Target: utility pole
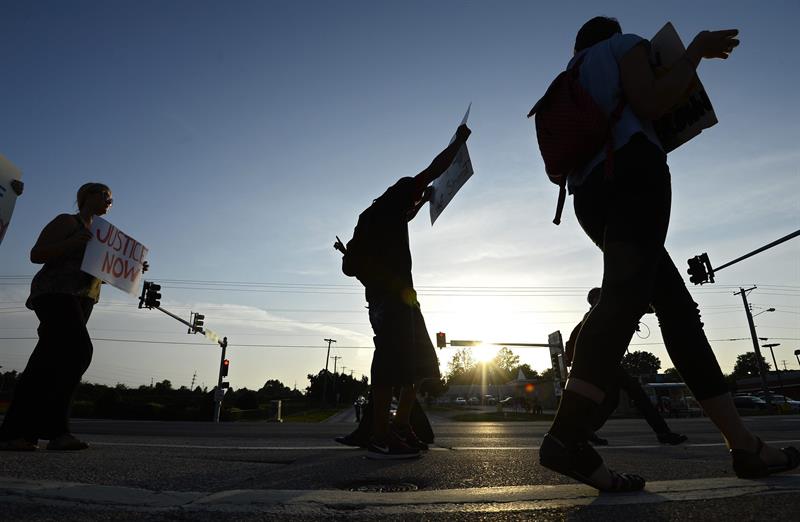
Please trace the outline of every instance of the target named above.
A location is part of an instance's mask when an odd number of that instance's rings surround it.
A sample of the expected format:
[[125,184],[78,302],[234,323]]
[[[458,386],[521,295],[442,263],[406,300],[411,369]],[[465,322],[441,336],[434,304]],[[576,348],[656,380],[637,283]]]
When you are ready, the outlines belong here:
[[778,379],[779,385],[780,390],[783,395],[783,389],[782,378],[774,354],[773,348],[779,346],[781,343],[770,343],[762,345],[762,347],[769,348],[772,356],[775,369]]
[[331,356],[334,360],[333,390],[334,398],[334,404],[338,404],[338,396],[336,395],[337,373],[336,371],[337,365],[338,360],[342,358],[342,356]]
[[741,295],[743,302],[752,340],[754,351],[757,357],[757,363],[763,392],[764,392],[766,401],[770,403],[768,387],[766,377],[766,370],[758,342],[758,340],[749,303],[747,299],[747,293],[758,287],[754,286],[746,290],[740,287],[739,292],[734,292],[734,295]]
[[325,372],[323,386],[322,402],[324,406],[326,401],[326,397],[328,368],[329,363],[330,355],[331,344],[338,342],[334,339],[324,339],[324,341],[328,343],[327,353],[326,357]]

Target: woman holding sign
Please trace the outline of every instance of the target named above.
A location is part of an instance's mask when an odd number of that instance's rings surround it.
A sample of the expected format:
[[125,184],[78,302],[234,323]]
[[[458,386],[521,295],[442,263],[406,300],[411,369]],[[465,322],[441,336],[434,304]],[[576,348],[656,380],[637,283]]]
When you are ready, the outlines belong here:
[[17,385],[14,397],[0,429],[0,450],[29,451],[37,449],[40,438],[49,440],[47,450],[79,450],[88,448],[88,444],[75,438],[69,431],[69,413],[73,395],[92,358],[93,348],[86,325],[93,307],[99,299],[101,280],[79,270],[87,243],[91,238],[90,228],[94,217],[106,214],[113,203],[110,187],[100,183],[86,183],[77,192],[78,214],[60,214],[44,227],[30,254],[32,263],[44,265],[34,277],[26,306],[35,312],[40,321],[38,330],[39,340]]
[[671,108],[696,78],[695,70],[703,59],[726,58],[739,43],[736,30],[704,31],[698,34],[678,61],[664,75],[655,78],[649,62],[649,42],[634,34],[623,34],[618,21],[599,16],[586,23],[577,34],[571,68],[575,66],[580,85],[603,115],[612,115],[607,123],[613,137],[589,160],[568,174],[567,183],[575,198],[575,212],[582,229],[603,252],[604,273],[600,298],[585,320],[576,341],[574,363],[553,423],[541,445],[539,456],[541,465],[604,491],[631,491],[643,489],[646,480],[637,475],[610,471],[599,454],[587,443],[593,420],[607,394],[614,390],[616,370],[641,316],[652,306],[657,316],[669,356],[705,412],[721,432],[731,453],[735,475],[750,479],[796,468],[800,462],[800,452],[793,446],[780,450],[766,445],[748,429],[739,416],[725,380],[705,334],[698,309],[664,246],[670,216],[671,188],[670,174],[661,140],[654,131],[653,122]]

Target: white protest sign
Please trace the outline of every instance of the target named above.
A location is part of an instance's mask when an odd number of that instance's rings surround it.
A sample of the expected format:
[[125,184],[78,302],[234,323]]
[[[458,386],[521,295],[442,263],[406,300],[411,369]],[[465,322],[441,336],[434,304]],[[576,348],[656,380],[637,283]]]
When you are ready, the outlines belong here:
[[1,244],[10,223],[17,197],[16,193],[11,186],[12,180],[21,180],[21,172],[10,162],[4,156],[0,155],[0,242]]
[[148,251],[146,247],[102,218],[94,217],[91,227],[92,238],[87,244],[81,267],[81,270],[102,280],[130,294],[137,294],[142,266],[146,258]]
[[[703,130],[712,126],[718,122],[709,98],[696,73],[686,91],[675,105],[667,111],[665,115],[653,122],[657,134],[666,153],[670,152],[699,134]],[[681,58],[685,51],[684,45],[672,24],[668,22],[651,40],[651,60],[655,76],[659,77],[667,73]]]
[[[430,200],[430,217],[432,225],[460,189],[472,175],[474,171],[466,144],[464,144],[459,150],[449,168],[438,178],[432,184],[432,192]],[[470,104],[462,120],[461,125],[466,124],[471,108]],[[450,142],[451,144],[455,139],[455,135]]]

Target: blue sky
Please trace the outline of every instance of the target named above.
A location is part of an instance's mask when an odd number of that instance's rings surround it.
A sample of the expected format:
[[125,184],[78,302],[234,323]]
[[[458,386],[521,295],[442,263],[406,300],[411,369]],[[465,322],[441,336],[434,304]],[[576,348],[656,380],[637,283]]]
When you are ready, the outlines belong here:
[[[584,294],[601,279],[601,256],[576,225],[570,201],[560,228],[551,224],[557,190],[546,180],[527,111],[570,58],[576,30],[597,13],[618,17],[624,30],[649,37],[671,20],[686,43],[701,29],[739,27],[742,43],[728,61],[704,61],[699,71],[721,123],[670,155],[674,196],[668,247],[680,268],[688,257],[706,251],[717,265],[799,228],[800,105],[796,99],[799,5],[795,2],[666,2],[564,2],[560,3],[508,2],[30,2],[0,2],[0,65],[4,80],[0,98],[0,152],[22,169],[26,187],[0,251],[0,277],[0,295],[0,366],[22,369],[36,341],[9,337],[35,337],[36,316],[21,308],[34,267],[26,257],[41,228],[59,212],[74,212],[74,192],[84,181],[104,181],[114,190],[115,204],[107,219],[151,248],[151,279],[164,281],[163,306],[177,313],[204,312],[207,326],[229,337],[232,386],[255,388],[271,377],[304,389],[307,375],[324,366],[326,336],[339,340],[331,355],[341,355],[347,373],[369,373],[371,335],[361,287],[341,273],[333,235],[348,239],[360,211],[399,177],[418,173],[446,145],[468,104],[472,101],[470,150],[476,173],[432,228],[425,211],[410,226],[415,280],[431,334],[444,330],[450,339],[540,343],[557,328],[566,334],[586,309]],[[96,352],[87,381],[136,385],[166,378],[179,385],[216,382],[218,350],[159,312],[136,309],[136,300],[106,287],[90,324]],[[798,369],[793,351],[800,347],[800,241],[795,240],[720,273],[717,284],[694,289],[711,339],[746,339],[748,330],[737,287],[759,285],[750,298],[755,307],[778,309],[757,317],[758,335],[778,340],[777,358]],[[712,342],[725,372],[751,344],[745,340]],[[671,366],[652,317],[645,317],[651,337],[633,340],[661,357],[663,368]],[[534,368],[545,369],[548,359],[541,349],[516,350]],[[144,344],[129,340],[200,344]],[[235,287],[208,282],[252,283]],[[439,352],[444,366],[453,353]]]

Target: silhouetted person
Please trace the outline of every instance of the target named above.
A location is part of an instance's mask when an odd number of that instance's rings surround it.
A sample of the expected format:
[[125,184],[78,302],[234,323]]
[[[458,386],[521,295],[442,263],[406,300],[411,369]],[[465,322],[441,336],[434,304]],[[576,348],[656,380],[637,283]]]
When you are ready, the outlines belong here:
[[44,265],[34,277],[26,306],[35,312],[40,322],[38,330],[39,340],[17,384],[12,401],[0,430],[0,450],[31,451],[37,449],[39,439],[49,440],[47,450],[80,450],[88,448],[88,444],[75,438],[69,431],[69,413],[74,393],[92,358],[93,348],[86,325],[93,308],[99,298],[101,284],[100,280],[80,270],[86,245],[92,236],[90,229],[94,217],[106,214],[113,202],[111,190],[102,183],[86,183],[77,192],[78,214],[60,214],[44,227],[30,254],[32,263]]
[[[608,441],[598,436],[596,432],[617,407],[619,402],[619,390],[624,390],[645,418],[647,422],[656,434],[660,443],[676,445],[686,441],[686,436],[672,432],[637,380],[619,365],[615,371],[615,382],[618,390],[609,390],[600,408],[598,418],[598,425],[594,427],[594,431],[588,440],[596,445],[607,445]],[[583,320],[574,327],[565,345],[565,363],[571,367],[574,356],[575,343],[582,326],[589,314],[588,311]],[[592,310],[600,298],[601,288],[592,288],[586,296]]]
[[794,468],[800,463],[800,452],[795,448],[776,449],[765,445],[746,428],[738,414],[721,371],[703,331],[698,310],[664,245],[669,219],[671,194],[669,168],[652,122],[676,104],[695,77],[695,70],[702,58],[726,58],[738,44],[736,30],[699,33],[671,69],[656,79],[649,63],[649,41],[632,34],[622,34],[618,21],[600,16],[588,21],[577,34],[572,64],[581,59],[579,81],[605,114],[611,114],[624,96],[624,109],[613,127],[611,176],[605,176],[606,148],[568,176],[567,184],[574,197],[575,212],[582,229],[603,252],[604,270],[601,298],[584,322],[576,343],[574,362],[557,414],[540,448],[540,464],[604,491],[627,491],[643,489],[645,482],[641,476],[611,472],[588,441],[598,407],[615,388],[615,371],[641,317],[651,304],[657,314],[668,354],[685,381],[724,436],[732,455],[734,470],[739,477],[757,477]]
[[[426,327],[413,285],[411,270],[412,262],[409,246],[408,225],[431,195],[430,184],[447,170],[471,132],[465,124],[457,129],[455,140],[438,155],[427,168],[415,176],[402,178],[384,192],[362,215],[369,229],[369,267],[358,277],[365,287],[375,347],[371,370],[373,404],[373,426],[372,439],[368,446],[368,459],[393,459],[417,457],[428,446],[416,436],[410,424],[411,409],[416,399],[416,385],[424,380],[440,378],[437,356]],[[397,412],[390,430],[389,409],[393,387],[400,387]],[[338,240],[335,247],[344,253],[347,249]]]

